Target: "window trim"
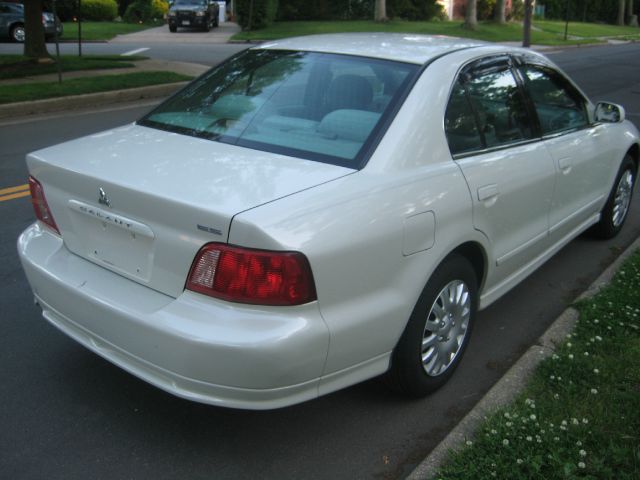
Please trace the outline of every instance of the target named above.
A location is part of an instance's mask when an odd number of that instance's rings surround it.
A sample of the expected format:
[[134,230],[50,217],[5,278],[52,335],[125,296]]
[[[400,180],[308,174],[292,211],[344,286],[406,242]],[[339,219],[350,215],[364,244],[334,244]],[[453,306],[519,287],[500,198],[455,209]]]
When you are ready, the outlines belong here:
[[[519,61],[516,67],[516,69],[521,78],[523,83],[523,87],[531,107],[532,112],[535,116],[536,122],[538,126],[538,132],[542,141],[560,137],[567,134],[583,130],[593,127],[588,108],[590,102],[574,84],[564,75],[556,69],[542,62],[524,61]],[[578,127],[569,128],[545,134],[542,130],[539,117],[535,106],[535,102],[526,87],[526,77],[524,73],[521,69],[528,66],[537,68],[543,71],[550,71],[562,80],[565,85],[570,87],[575,95],[582,101],[582,109],[586,119],[585,125]]]
[[[453,154],[451,150],[444,126],[444,119],[446,115],[446,108],[443,118],[443,129],[449,150],[453,160],[461,159],[530,144],[541,141],[540,131],[536,111],[531,112],[532,107],[529,95],[526,93],[516,68],[514,64],[515,60],[511,54],[503,52],[473,59],[461,66],[458,70],[451,85],[447,102],[447,107],[449,105],[454,86],[459,79],[462,79],[461,84],[464,88],[466,97],[470,107],[473,111],[474,116],[476,123],[476,128],[479,133],[483,145],[482,149],[471,150]],[[469,100],[468,91],[465,86],[467,80],[460,78],[464,75],[471,75],[472,73],[480,72],[484,73],[500,67],[501,70],[506,65],[506,70],[510,71],[516,83],[518,90],[523,97],[524,103],[528,113],[532,116],[532,137],[490,147],[487,147],[486,140],[480,127],[477,111]]]

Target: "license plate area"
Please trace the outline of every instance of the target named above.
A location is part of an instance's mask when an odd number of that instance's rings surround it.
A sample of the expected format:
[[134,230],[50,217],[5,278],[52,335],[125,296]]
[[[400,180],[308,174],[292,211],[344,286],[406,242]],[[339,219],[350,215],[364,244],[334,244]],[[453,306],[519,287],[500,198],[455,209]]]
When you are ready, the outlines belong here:
[[74,200],[69,200],[75,248],[81,250],[77,253],[109,269],[143,281],[148,281],[150,277],[153,258],[154,233],[148,226],[124,216]]
[[186,26],[190,25],[191,22],[188,20],[184,20],[180,23],[184,26]]

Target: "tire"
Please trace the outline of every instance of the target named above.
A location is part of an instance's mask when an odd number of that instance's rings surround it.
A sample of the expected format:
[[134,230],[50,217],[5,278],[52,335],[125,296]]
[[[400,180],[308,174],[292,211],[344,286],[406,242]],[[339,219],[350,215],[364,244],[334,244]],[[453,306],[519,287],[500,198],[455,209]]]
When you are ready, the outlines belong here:
[[214,22],[213,23],[213,27],[215,28],[219,27],[219,14],[218,12],[215,16]]
[[12,27],[10,31],[10,37],[11,41],[18,43],[23,43],[25,39],[25,32],[24,25],[20,24],[17,24]]
[[203,28],[203,29],[205,32],[209,32],[211,29],[211,19],[207,19],[207,20]]
[[627,154],[623,160],[607,201],[601,212],[601,219],[592,229],[592,233],[599,238],[608,239],[615,237],[623,227],[629,211],[635,183],[637,171],[631,155]]
[[172,33],[176,33],[177,31],[177,26],[170,25],[169,27],[169,31]]
[[[472,266],[467,259],[459,255],[452,254],[434,272],[421,294],[404,331],[394,351],[390,369],[386,375],[386,383],[395,390],[414,397],[422,397],[435,391],[447,382],[460,362],[469,341],[476,315],[478,300],[478,279]],[[446,302],[453,297],[453,303]]]

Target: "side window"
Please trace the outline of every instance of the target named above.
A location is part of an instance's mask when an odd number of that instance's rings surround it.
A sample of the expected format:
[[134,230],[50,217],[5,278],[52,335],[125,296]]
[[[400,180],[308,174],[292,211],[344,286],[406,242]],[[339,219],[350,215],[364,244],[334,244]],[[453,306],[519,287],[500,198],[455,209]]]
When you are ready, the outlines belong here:
[[445,131],[450,150],[452,155],[480,149],[483,149],[483,143],[477,127],[475,116],[466,96],[464,88],[458,79],[454,87],[447,108],[445,115]]
[[558,73],[546,68],[527,65],[521,68],[525,78],[527,90],[534,104],[543,134],[546,135],[581,128],[589,124],[584,100],[571,84]]
[[524,98],[510,69],[506,65],[502,68],[498,68],[476,72],[466,83],[466,86],[472,106],[477,115],[480,129],[484,137],[487,148],[495,147],[533,138],[533,129],[525,103]]

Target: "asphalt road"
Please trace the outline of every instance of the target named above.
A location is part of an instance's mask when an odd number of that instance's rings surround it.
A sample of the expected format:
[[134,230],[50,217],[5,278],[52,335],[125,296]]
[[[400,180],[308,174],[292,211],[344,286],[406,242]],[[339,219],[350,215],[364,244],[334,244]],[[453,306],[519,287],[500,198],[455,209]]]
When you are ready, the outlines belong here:
[[[183,33],[177,33],[176,41],[168,43],[155,41],[151,42],[115,43],[83,43],[82,48],[83,55],[120,55],[135,51],[140,55],[147,56],[161,60],[171,60],[198,63],[212,66],[217,64],[231,55],[247,48],[251,44],[229,44],[197,43],[192,40],[184,43],[179,42]],[[0,43],[0,54],[22,54],[23,50],[22,44]],[[61,55],[77,55],[78,51],[77,43],[61,43],[60,48]],[[55,44],[47,43],[50,54],[55,55]],[[186,34],[196,35],[201,32],[186,32]]]
[[[591,283],[618,253],[640,235],[640,195],[636,195],[627,224],[618,238],[604,243],[583,236],[571,243],[544,266],[497,303],[481,313],[465,359],[451,382],[430,398],[410,401],[390,393],[375,380],[290,408],[266,412],[235,411],[196,404],[173,397],[134,378],[68,339],[41,318],[15,254],[15,238],[34,218],[27,198],[1,202],[0,275],[3,285],[0,306],[0,478],[15,479],[212,479],[278,479],[293,478],[318,479],[401,478],[408,474],[543,331],[578,293]],[[150,107],[140,105],[118,110],[60,116],[0,126],[0,188],[22,184],[27,178],[23,158],[28,151],[134,120]],[[573,49],[553,56],[595,100],[607,99],[624,103],[631,119],[640,127],[640,44],[623,46]]]

